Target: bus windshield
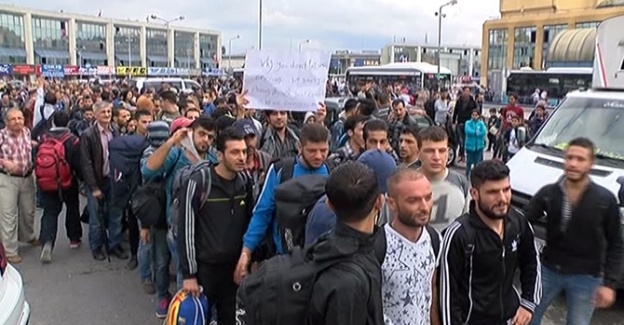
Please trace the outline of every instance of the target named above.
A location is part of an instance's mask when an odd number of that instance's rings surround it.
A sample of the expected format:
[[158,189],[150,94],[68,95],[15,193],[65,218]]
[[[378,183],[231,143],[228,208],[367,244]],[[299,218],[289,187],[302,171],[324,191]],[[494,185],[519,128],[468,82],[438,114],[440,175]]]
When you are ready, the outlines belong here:
[[555,73],[544,71],[527,72],[521,71],[518,72],[511,72],[507,80],[507,94],[517,94],[520,104],[534,105],[532,96],[536,89],[547,92],[548,98],[554,100],[555,105],[559,100],[563,99],[568,92],[582,88],[591,89],[592,73]]
[[[422,88],[429,89],[436,89],[438,85],[438,80],[435,74],[405,75],[376,75],[354,74],[347,72],[347,80],[350,86],[354,87],[359,83],[363,83],[367,81],[373,81],[378,85],[385,88],[386,85],[390,85],[401,84],[410,89],[418,89]],[[443,88],[448,88],[450,84],[450,74],[440,74],[440,86]]]
[[578,137],[587,137],[596,145],[597,164],[612,163],[617,160],[617,165],[624,165],[624,118],[624,100],[617,100],[579,97],[568,97],[553,113],[544,126],[539,132],[533,141],[535,145],[565,150],[569,141]]

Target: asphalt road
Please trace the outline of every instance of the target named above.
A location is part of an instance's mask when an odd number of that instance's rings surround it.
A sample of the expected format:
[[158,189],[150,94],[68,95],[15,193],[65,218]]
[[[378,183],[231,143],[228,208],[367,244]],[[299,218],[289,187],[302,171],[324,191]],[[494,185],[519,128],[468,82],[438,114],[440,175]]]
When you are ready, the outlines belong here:
[[[55,325],[78,324],[101,325],[117,324],[122,325],[150,324],[157,325],[163,323],[154,316],[155,296],[144,295],[137,271],[124,270],[125,262],[112,257],[111,263],[95,261],[92,257],[86,241],[79,249],[73,250],[69,248],[69,242],[65,235],[62,212],[57,243],[51,264],[43,265],[39,262],[40,248],[23,246],[20,251],[24,261],[16,266],[24,278],[27,301],[31,304],[31,325]],[[624,324],[624,299],[620,299],[611,309],[596,312],[591,325],[609,325]],[[565,325],[565,305],[559,300],[548,312],[542,325]],[[87,228],[83,227],[86,240]],[[41,216],[41,211],[37,210],[37,217]]]

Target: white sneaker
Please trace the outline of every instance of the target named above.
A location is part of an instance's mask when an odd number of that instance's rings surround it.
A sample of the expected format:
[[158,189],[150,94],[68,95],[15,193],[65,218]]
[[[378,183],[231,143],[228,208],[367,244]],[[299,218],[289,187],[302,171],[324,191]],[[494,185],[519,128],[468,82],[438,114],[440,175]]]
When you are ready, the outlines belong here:
[[52,247],[51,243],[47,243],[43,246],[40,258],[41,262],[45,264],[50,263],[52,260]]

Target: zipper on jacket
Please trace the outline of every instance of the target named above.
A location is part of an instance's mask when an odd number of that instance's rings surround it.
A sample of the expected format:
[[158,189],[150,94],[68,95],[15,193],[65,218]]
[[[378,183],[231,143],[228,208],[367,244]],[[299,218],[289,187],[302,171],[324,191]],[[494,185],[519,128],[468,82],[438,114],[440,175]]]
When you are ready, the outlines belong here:
[[[502,268],[503,282],[506,275],[506,271],[505,256],[506,251],[504,242],[501,239],[502,249]],[[500,305],[501,319],[503,319],[504,315],[504,311],[503,290],[503,285],[501,284],[499,292],[499,299]]]

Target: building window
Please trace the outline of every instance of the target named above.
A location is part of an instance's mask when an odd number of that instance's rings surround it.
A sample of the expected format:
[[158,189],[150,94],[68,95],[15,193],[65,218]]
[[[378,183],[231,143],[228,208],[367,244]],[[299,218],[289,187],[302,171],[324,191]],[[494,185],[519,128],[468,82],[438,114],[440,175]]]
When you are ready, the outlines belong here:
[[576,23],[576,29],[595,28],[597,28],[600,22],[596,21],[592,21],[594,22],[584,22]]
[[93,66],[102,65],[108,65],[106,35],[106,27],[105,25],[82,22],[76,22],[76,52],[78,65],[84,66],[89,64]]
[[194,68],[195,66],[194,54],[195,42],[195,34],[193,33],[178,31],[176,31],[174,37],[175,48],[174,53],[174,62],[176,67],[185,68]]
[[36,63],[43,64],[69,64],[70,60],[69,55],[68,28],[68,22],[64,20],[36,17],[32,17],[33,31],[33,42],[35,53],[35,57]]
[[0,13],[0,62],[7,63],[26,63],[26,56],[24,34],[24,21],[23,16],[15,15],[4,13]]
[[543,33],[543,41],[542,68],[545,67],[545,63],[548,59],[548,55],[549,47],[558,34],[567,29],[567,24],[561,24],[559,25],[545,25]]
[[168,43],[167,30],[161,29],[147,29],[146,32],[147,33],[146,37],[147,59],[148,66],[153,67],[169,67],[168,56]]
[[140,53],[141,36],[140,32],[140,28],[116,26],[114,36],[114,48],[115,64],[119,66],[141,66],[142,64]]
[[200,58],[201,68],[210,68],[215,67],[218,63],[217,61],[216,63],[217,53],[222,49],[218,49],[218,35],[200,34],[199,36]]
[[536,27],[523,27],[521,28],[515,28],[515,32],[514,51],[512,69],[518,69],[524,67],[531,67],[533,66],[536,42]]
[[508,33],[507,29],[494,29],[489,31],[488,44],[488,62],[487,64],[488,70],[500,70],[506,67],[507,50],[508,42]]

